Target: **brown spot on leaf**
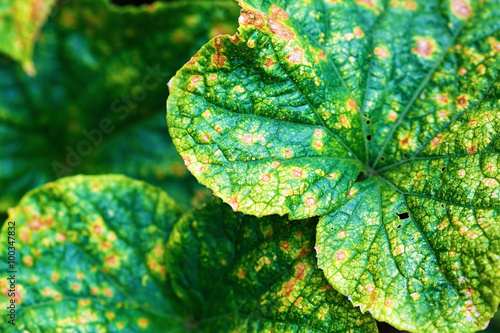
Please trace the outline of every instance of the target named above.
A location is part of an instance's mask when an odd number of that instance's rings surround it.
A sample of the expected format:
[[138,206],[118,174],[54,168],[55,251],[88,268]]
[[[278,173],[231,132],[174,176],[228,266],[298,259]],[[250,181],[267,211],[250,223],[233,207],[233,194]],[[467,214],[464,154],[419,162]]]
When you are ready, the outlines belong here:
[[271,13],[271,17],[274,19],[279,19],[284,20],[288,19],[288,15],[284,10],[277,6],[273,4],[271,7],[270,11]]
[[291,175],[296,178],[300,178],[303,177],[303,170],[299,168],[294,167],[291,171]]
[[412,49],[412,52],[420,56],[426,57],[427,58],[431,56],[434,51],[433,42],[429,40],[419,37],[417,39],[417,46]]
[[409,139],[410,138],[407,137],[403,138],[401,141],[400,139],[401,146],[405,147],[408,146],[409,140]]
[[235,34],[234,35],[229,37],[229,38],[231,41],[232,42],[235,44],[237,44],[240,40],[239,36],[237,33]]
[[239,23],[247,28],[250,25],[256,26],[255,27],[260,30],[265,26],[265,21],[263,15],[255,11],[252,11],[248,9],[244,8],[241,12],[239,19]]
[[468,103],[467,98],[465,95],[462,95],[456,100],[457,104],[458,105],[463,108],[467,107]]
[[266,59],[266,63],[265,61],[264,66],[268,69],[273,66],[274,66],[274,62],[272,58],[271,57],[267,57]]
[[448,98],[446,94],[438,94],[437,96],[436,94],[436,99],[441,102],[444,103],[448,103]]
[[271,31],[272,32],[278,35],[284,39],[288,41],[295,39],[295,35],[293,31],[286,27],[282,24],[274,20],[270,19],[269,22],[270,26],[269,27]]
[[227,58],[224,56],[220,54],[215,54],[213,55],[212,56],[212,62],[218,67],[223,67],[225,63]]
[[474,145],[470,145],[472,146],[467,146],[466,149],[468,154],[474,154],[476,150],[476,146]]
[[380,47],[376,47],[374,51],[374,54],[379,57],[382,58],[387,58],[389,54],[388,50],[386,48]]
[[295,47],[294,51],[286,57],[292,63],[293,63],[297,64],[302,62],[303,54],[302,49],[298,47]]
[[356,3],[368,6],[368,7],[373,8],[374,6],[373,2],[371,1],[373,0],[355,0]]
[[465,19],[471,16],[472,10],[469,3],[465,0],[452,0],[452,5],[451,3],[452,8],[452,12],[457,16]]
[[343,251],[340,250],[336,252],[334,256],[335,260],[340,261],[344,261],[346,259],[346,255],[344,251]]
[[437,147],[443,138],[443,136],[441,135],[437,135],[431,142],[431,147],[433,148]]
[[235,196],[226,202],[232,207],[233,211],[237,211],[239,207],[238,201],[238,197],[237,195]]
[[264,174],[261,178],[261,182],[267,183],[271,181],[272,178],[270,174]]
[[300,251],[295,258],[295,260],[303,257],[309,253],[309,249],[305,246],[303,246]]
[[418,6],[417,3],[416,3],[413,1],[407,0],[409,1],[405,1],[404,5],[406,9],[411,10],[416,10]]
[[192,66],[196,64],[196,58],[198,57],[198,53],[197,53],[192,57],[191,58],[187,63],[186,66]]

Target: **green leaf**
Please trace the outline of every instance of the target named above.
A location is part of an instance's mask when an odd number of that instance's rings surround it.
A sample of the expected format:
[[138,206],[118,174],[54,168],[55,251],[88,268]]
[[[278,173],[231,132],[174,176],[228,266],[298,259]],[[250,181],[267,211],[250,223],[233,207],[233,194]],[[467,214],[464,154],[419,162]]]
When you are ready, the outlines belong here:
[[40,0],[8,0],[3,2],[0,8],[0,52],[1,52],[22,63],[24,68],[29,74],[33,75],[34,73],[32,58],[35,40],[37,39],[39,31],[47,19],[56,1],[52,0],[38,1]]
[[167,246],[167,262],[172,283],[177,295],[184,303],[193,329],[206,332],[378,332],[375,322],[369,315],[363,315],[349,303],[347,299],[333,290],[317,267],[314,251],[315,220],[289,222],[276,216],[259,219],[236,213],[218,200],[213,200],[206,205],[185,215],[175,226]]
[[376,318],[402,329],[418,332],[470,332],[482,329],[497,308],[500,300],[500,167],[498,134],[500,130],[500,1],[437,0],[405,1],[360,0],[348,1],[272,1],[251,0],[243,2],[238,35],[217,37],[204,46],[178,73],[171,82],[167,119],[174,142],[192,173],[236,210],[253,215],[287,214],[293,219],[321,215],[317,238],[318,262],[332,286]]
[[[180,327],[180,319],[176,313],[178,305],[166,280],[165,244],[179,215],[179,209],[173,200],[158,188],[121,176],[79,176],[66,178],[43,186],[27,194],[16,208],[11,209],[8,221],[15,222],[15,229],[9,229],[10,223],[6,222],[1,233],[0,251],[7,254],[8,231],[14,231],[16,257],[15,278],[16,321],[14,326],[7,322],[10,318],[5,315],[1,316],[0,325],[2,332],[114,332],[118,331],[135,332],[163,332]],[[8,304],[9,275],[7,261],[1,261],[1,272],[2,304]]]
[[163,113],[168,80],[185,61],[209,36],[233,30],[235,23],[237,13],[237,4],[223,0],[158,2],[150,5],[137,7],[118,7],[103,1],[82,0],[61,4],[42,30],[35,50],[34,59],[37,75],[29,78],[18,64],[7,58],[0,56],[0,189],[0,211],[15,204],[26,191],[62,176],[83,173],[100,173],[115,172],[142,179],[161,185],[186,180],[179,188],[185,189],[185,207],[197,188],[188,176],[168,137]]

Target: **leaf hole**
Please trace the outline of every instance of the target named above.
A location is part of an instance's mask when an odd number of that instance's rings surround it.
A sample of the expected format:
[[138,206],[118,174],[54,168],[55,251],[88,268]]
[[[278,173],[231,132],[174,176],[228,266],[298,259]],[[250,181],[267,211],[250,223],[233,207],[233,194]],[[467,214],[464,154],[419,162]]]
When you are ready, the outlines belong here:
[[443,167],[441,170],[443,173],[446,169],[446,167]]
[[368,119],[366,122],[367,125],[370,125],[371,123],[370,119],[369,121]]
[[408,219],[409,217],[409,216],[408,212],[403,212],[405,213],[396,213],[396,214],[399,218],[401,220]]
[[405,153],[402,155],[406,158],[409,156],[407,155],[409,154]]
[[371,141],[372,137],[371,135],[367,135],[367,140],[370,141]]
[[401,227],[401,225],[399,225],[398,224],[397,229],[400,229]]

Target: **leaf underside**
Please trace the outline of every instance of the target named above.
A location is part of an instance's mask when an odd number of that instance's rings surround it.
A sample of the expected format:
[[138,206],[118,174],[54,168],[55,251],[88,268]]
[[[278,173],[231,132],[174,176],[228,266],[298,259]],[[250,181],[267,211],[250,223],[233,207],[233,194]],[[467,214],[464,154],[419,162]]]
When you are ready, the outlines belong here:
[[177,74],[170,83],[167,120],[174,143],[189,169],[196,177],[236,210],[252,215],[287,214],[293,219],[320,216],[316,245],[319,266],[332,286],[377,319],[404,330],[423,332],[445,331],[470,332],[482,329],[497,309],[500,298],[500,177],[499,173],[500,87],[500,1],[390,1],[364,0],[342,1],[254,1],[241,1],[240,27],[236,35],[216,37],[203,47]]

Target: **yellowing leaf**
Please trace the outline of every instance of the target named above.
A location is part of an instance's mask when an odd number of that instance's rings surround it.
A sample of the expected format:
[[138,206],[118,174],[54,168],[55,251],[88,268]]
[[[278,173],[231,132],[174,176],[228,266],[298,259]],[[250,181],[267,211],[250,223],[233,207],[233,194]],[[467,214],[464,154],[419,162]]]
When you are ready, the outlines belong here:
[[399,328],[416,332],[472,332],[482,329],[498,307],[500,296],[500,144],[500,1],[437,0],[403,1],[362,0],[344,1],[271,1],[243,0],[238,35],[217,37],[207,44],[172,79],[167,118],[174,142],[190,171],[236,210],[253,215],[286,214],[295,219],[321,215],[317,238],[318,262],[330,283],[364,311]]
[[220,200],[213,200],[207,204],[185,215],[175,226],[167,246],[167,259],[171,280],[176,293],[186,306],[187,315],[201,332],[377,332],[376,322],[368,315],[362,315],[359,310],[354,308],[345,297],[333,290],[317,267],[314,252],[315,220],[290,222],[275,216],[260,219],[233,212],[227,205],[221,205]]
[[[11,299],[15,300],[16,317],[13,325],[7,321],[13,319],[6,315],[0,317],[0,328],[2,332],[117,332],[159,332],[181,328],[181,319],[178,313],[178,306],[166,278],[165,244],[180,213],[178,206],[162,191],[147,184],[120,176],[77,176],[67,178],[39,187],[25,196],[18,206],[9,210],[9,220],[3,225],[0,249],[5,254],[9,247],[14,247],[16,261],[13,268],[5,259],[1,264],[1,299],[3,304],[10,304]],[[11,273],[15,279],[13,295],[9,295],[10,282]]]

